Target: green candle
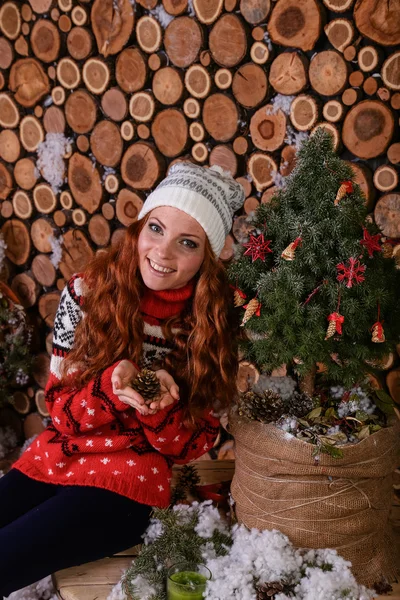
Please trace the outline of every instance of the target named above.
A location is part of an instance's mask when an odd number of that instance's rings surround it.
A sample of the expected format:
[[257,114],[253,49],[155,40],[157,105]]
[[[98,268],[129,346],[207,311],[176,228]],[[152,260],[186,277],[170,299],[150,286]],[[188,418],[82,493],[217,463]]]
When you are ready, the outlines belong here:
[[203,600],[207,581],[211,577],[211,573],[204,566],[200,567],[191,564],[183,563],[172,567],[169,574],[167,586],[167,592],[168,600]]

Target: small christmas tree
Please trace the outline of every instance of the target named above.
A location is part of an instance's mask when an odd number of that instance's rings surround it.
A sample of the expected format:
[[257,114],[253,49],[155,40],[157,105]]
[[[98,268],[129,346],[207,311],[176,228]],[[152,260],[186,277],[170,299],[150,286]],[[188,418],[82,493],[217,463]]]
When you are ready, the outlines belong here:
[[323,363],[324,375],[330,382],[337,381],[348,387],[358,383],[371,368],[398,343],[400,332],[400,271],[395,269],[395,262],[382,251],[382,238],[377,227],[367,215],[363,196],[350,167],[335,154],[330,135],[320,129],[300,149],[295,169],[269,204],[261,204],[251,219],[254,230],[240,257],[229,269],[230,280],[236,289],[235,300],[239,310],[244,310],[243,323],[251,339],[244,347],[246,357],[267,373],[285,363],[294,365],[298,374],[312,385],[307,390],[311,392],[316,363]]

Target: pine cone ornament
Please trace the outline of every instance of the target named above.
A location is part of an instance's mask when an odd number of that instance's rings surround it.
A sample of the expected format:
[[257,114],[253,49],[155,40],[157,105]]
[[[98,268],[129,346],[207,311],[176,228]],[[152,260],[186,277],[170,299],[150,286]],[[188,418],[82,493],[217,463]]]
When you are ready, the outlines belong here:
[[331,337],[337,332],[340,336],[342,333],[342,325],[344,321],[344,317],[336,312],[332,313],[328,316],[329,325],[327,329],[325,340],[329,339]]
[[234,292],[234,306],[236,307],[240,307],[244,305],[246,301],[246,295],[242,292],[240,290],[236,289]]
[[344,196],[353,192],[353,185],[351,181],[343,181],[341,185],[340,186],[335,199],[334,206],[338,205],[340,201]]
[[284,260],[289,261],[293,261],[295,258],[295,252],[297,247],[301,244],[302,238],[298,237],[295,241],[289,244],[282,253],[281,256]]
[[264,390],[262,394],[259,394],[253,391],[249,391],[242,395],[238,403],[239,415],[247,418],[250,420],[256,420],[265,423],[273,422],[279,419],[284,413],[284,404],[280,395],[270,390]]
[[282,593],[286,587],[282,583],[278,582],[269,582],[256,587],[257,595],[257,600],[268,600],[275,597],[278,593]]
[[295,391],[291,397],[286,404],[286,409],[289,414],[298,418],[302,418],[314,409],[316,403],[314,399],[306,393],[303,393]]
[[330,321],[326,334],[325,339],[326,340],[333,336],[335,334],[336,330],[336,324],[334,321]]
[[147,368],[143,368],[137,375],[135,379],[131,384],[132,388],[136,390],[144,399],[147,404],[151,404],[151,402],[155,400],[159,394],[161,389],[160,383],[154,371]]
[[371,341],[375,343],[381,343],[385,342],[385,339],[384,330],[381,322],[378,321],[373,325],[372,330],[372,336]]
[[257,298],[253,298],[247,305],[242,306],[245,308],[245,313],[242,320],[241,326],[244,326],[250,318],[254,315],[259,316],[260,314],[261,304],[258,300]]

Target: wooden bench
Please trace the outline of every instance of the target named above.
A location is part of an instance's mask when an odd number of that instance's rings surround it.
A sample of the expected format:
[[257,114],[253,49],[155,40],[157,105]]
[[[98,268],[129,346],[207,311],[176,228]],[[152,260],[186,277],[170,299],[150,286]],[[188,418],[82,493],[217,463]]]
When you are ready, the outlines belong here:
[[[61,600],[105,600],[113,587],[119,582],[123,571],[127,569],[141,547],[137,546],[116,555],[94,562],[56,572],[53,576],[53,583]],[[233,474],[233,461],[205,461],[195,464],[203,485],[232,479]],[[394,496],[391,519],[393,524],[398,549],[399,565],[400,570],[400,500]],[[379,596],[379,600],[400,600],[400,583],[393,584],[393,591],[390,595]]]
[[56,572],[52,577],[53,583],[59,598],[63,600],[105,600],[115,585],[120,581],[122,574],[131,564],[141,547],[137,546],[111,557]]
[[[118,583],[124,570],[128,568],[141,547],[137,546],[108,558],[59,571],[52,575],[53,582],[59,598],[63,600],[105,600],[113,587]],[[200,460],[193,462],[202,485],[218,483],[225,481],[231,481],[234,473],[234,460]],[[172,486],[176,482],[177,476],[181,467],[174,464]]]

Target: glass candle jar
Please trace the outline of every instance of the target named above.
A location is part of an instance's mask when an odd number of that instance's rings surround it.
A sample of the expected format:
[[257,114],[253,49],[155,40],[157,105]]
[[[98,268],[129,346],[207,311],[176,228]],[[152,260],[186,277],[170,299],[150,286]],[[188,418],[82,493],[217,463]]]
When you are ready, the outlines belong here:
[[203,600],[207,581],[211,579],[212,574],[205,565],[188,562],[184,562],[173,565],[168,571],[167,590],[167,596],[168,600]]

